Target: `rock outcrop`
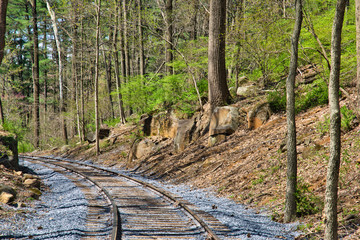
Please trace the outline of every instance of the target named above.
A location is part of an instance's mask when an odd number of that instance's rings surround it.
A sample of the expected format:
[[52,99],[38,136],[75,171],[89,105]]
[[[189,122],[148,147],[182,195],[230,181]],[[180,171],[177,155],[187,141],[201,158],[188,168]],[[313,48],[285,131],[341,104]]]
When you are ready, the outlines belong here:
[[250,129],[254,129],[258,128],[268,121],[271,115],[271,112],[269,104],[266,101],[265,103],[261,103],[257,104],[249,110],[247,116],[248,124],[248,128]]
[[239,125],[239,112],[238,108],[229,106],[224,106],[226,107],[219,107],[215,108],[213,113],[212,114],[210,122],[209,131],[209,146],[212,146],[218,142],[224,140],[228,134],[229,135],[230,135],[235,132]]
[[153,136],[160,136],[166,138],[175,138],[177,129],[178,121],[178,120],[174,115],[174,114],[170,112],[164,113],[166,112],[162,112],[152,117],[151,123],[150,126],[150,135]]
[[18,157],[18,142],[16,137],[14,134],[4,131],[0,131],[0,163],[8,168],[15,169],[15,170],[19,168]]

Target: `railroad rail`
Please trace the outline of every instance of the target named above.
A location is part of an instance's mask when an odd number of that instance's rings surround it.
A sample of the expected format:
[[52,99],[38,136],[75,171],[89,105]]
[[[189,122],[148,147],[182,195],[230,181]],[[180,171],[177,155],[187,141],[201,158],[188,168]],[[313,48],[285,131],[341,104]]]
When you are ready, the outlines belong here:
[[[37,161],[62,167],[72,172],[77,173],[95,183],[99,188],[103,189],[105,194],[110,197],[113,211],[113,229],[111,239],[207,239],[220,240],[219,236],[212,230],[227,234],[228,228],[209,215],[207,215],[199,211],[192,209],[188,203],[157,187],[145,182],[129,176],[100,167],[76,161],[66,159],[49,157],[41,157],[21,156],[21,158],[31,161]],[[214,221],[209,228],[208,221]]]

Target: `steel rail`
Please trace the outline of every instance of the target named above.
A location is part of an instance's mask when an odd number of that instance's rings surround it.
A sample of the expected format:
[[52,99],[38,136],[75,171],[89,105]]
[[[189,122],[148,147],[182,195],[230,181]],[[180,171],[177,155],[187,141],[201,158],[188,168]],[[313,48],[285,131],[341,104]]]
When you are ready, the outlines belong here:
[[[76,171],[68,167],[58,164],[52,162],[46,161],[46,163],[52,164],[56,166],[61,167],[76,174],[77,174],[86,179],[99,188],[106,196],[110,202],[112,206],[113,210],[113,225],[111,237],[111,240],[117,240],[121,239],[121,233],[119,236],[119,231],[120,229],[118,228],[119,224],[119,218],[120,218],[117,206],[114,199],[108,191],[95,181],[94,181],[83,173]],[[20,158],[27,159],[35,160],[44,162],[44,160],[39,159],[39,157],[33,157],[21,155]],[[47,159],[51,159],[52,158],[40,157]]]
[[[120,173],[106,169],[101,167],[79,162],[77,161],[69,160],[61,158],[57,158],[40,156],[34,157],[26,156],[26,159],[27,158],[34,159],[45,158],[43,159],[54,160],[59,161],[59,160],[89,167],[113,174],[127,179],[142,185],[166,197],[175,203],[180,207],[186,211],[193,219],[195,219],[205,231],[208,235],[208,239],[211,240],[220,240],[220,239],[208,225],[192,210],[185,204],[181,202],[180,202],[173,196],[169,193],[164,190],[145,182],[140,180]],[[24,159],[25,156],[20,156]]]

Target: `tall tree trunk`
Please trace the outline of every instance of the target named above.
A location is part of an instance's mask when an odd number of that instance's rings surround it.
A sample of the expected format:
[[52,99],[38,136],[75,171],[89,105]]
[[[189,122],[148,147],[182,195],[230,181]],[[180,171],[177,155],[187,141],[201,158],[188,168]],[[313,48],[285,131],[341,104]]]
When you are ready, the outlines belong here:
[[113,102],[111,92],[112,94],[112,87],[111,70],[111,54],[109,54],[109,65],[107,62],[105,50],[103,50],[103,55],[105,68],[107,83],[108,96],[109,100],[111,116],[113,118],[115,117],[114,113]]
[[55,12],[52,10],[48,0],[46,0],[47,8],[52,21],[53,29],[55,38],[56,46],[58,53],[58,70],[59,86],[60,110],[61,124],[62,122],[63,139],[66,145],[67,143],[68,145],[67,127],[65,118],[63,114],[65,109],[64,101],[63,82],[63,71],[62,58],[60,40],[59,38]]
[[297,175],[297,161],[296,138],[295,106],[295,96],[294,92],[297,67],[298,55],[298,44],[300,35],[303,16],[302,15],[302,0],[296,0],[295,6],[296,10],[296,21],[294,27],[293,35],[291,40],[292,44],[291,58],[289,70],[289,75],[287,79],[286,85],[287,97],[287,182],[286,195],[285,214],[284,218],[285,222],[289,222],[295,219],[296,215],[296,197]]
[[80,31],[81,39],[81,45],[80,64],[80,97],[81,105],[80,103],[81,111],[81,134],[81,141],[84,141],[85,139],[85,108],[84,89],[84,85],[83,68],[84,70],[83,63],[84,58],[83,55],[84,51],[83,42],[84,38],[83,37],[83,19],[81,19],[81,27]]
[[166,63],[165,67],[166,71],[169,75],[174,73],[173,72],[173,67],[169,66],[169,64],[171,64],[173,60],[173,11],[173,5],[172,0],[166,0],[165,8],[166,28],[165,35],[166,41],[165,45],[166,55],[165,59]]
[[140,76],[144,76],[145,74],[145,62],[144,51],[143,40],[143,36],[142,17],[142,0],[138,0],[138,26],[139,44],[139,72]]
[[225,62],[225,57],[226,21],[226,1],[216,0],[211,0],[210,3],[209,37],[208,56],[208,71],[209,93],[209,100],[212,110],[217,106],[225,105],[230,102],[230,95],[227,84]]
[[[46,121],[47,115],[47,102],[48,88],[47,84],[48,80],[48,72],[47,65],[45,62],[44,75],[44,87],[43,91],[44,97],[44,106],[43,121],[43,125],[46,126],[47,124],[47,119]],[[47,22],[45,18],[44,21],[44,58],[47,59]],[[44,130],[46,129],[44,128],[43,128]],[[45,135],[45,130],[44,133]]]
[[113,35],[113,53],[114,57],[115,71],[116,85],[118,96],[118,103],[120,119],[121,123],[124,124],[125,122],[125,114],[123,106],[122,97],[120,90],[121,90],[121,82],[119,70],[119,62],[118,55],[119,55],[117,47],[118,41],[118,34],[119,14],[120,16],[119,8],[117,0],[116,0],[115,5],[116,3],[116,10],[115,23]]
[[100,155],[99,136],[99,130],[100,126],[99,121],[99,108],[98,91],[99,83],[98,85],[99,77],[99,48],[100,42],[99,44],[100,38],[100,18],[101,0],[98,0],[98,2],[96,8],[97,15],[96,26],[96,34],[95,59],[95,117],[96,137],[96,155]]
[[122,14],[123,20],[123,38],[122,36],[124,54],[125,72],[124,76],[129,77],[130,75],[130,63],[129,50],[128,37],[128,33],[127,14],[127,0],[124,0],[122,1],[123,5],[123,16]]
[[341,133],[340,129],[341,123],[341,118],[339,102],[339,84],[341,56],[341,38],[344,15],[346,4],[346,0],[338,0],[337,2],[336,9],[332,31],[331,58],[331,68],[329,82],[329,95],[330,117],[330,156],[328,165],[326,185],[325,204],[325,240],[331,240],[338,239],[338,234],[337,227],[338,229],[337,210],[338,187],[340,163],[341,141]]
[[37,9],[36,0],[32,0],[31,4],[32,4],[33,27],[33,49],[34,59],[32,68],[33,86],[33,94],[34,102],[33,106],[34,130],[34,144],[35,148],[38,148],[40,144],[40,120],[39,91],[39,49],[38,38],[37,15]]
[[[1,65],[4,55],[5,41],[6,23],[6,16],[8,0],[0,0],[0,65]],[[5,119],[3,111],[2,101],[1,100],[1,95],[0,98],[0,116],[1,124],[4,124]]]
[[355,8],[356,26],[356,40],[357,58],[357,107],[359,110],[360,106],[360,0],[355,0],[355,4],[356,10]]

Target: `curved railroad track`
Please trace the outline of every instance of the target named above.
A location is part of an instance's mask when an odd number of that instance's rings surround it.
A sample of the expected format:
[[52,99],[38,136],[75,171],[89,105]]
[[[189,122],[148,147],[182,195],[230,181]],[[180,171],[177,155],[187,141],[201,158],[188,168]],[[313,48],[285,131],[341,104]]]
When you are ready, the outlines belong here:
[[[60,168],[75,173],[96,185],[106,196],[110,203],[100,205],[91,203],[90,206],[95,204],[98,209],[89,209],[90,215],[89,222],[92,226],[94,221],[91,217],[97,218],[102,217],[109,218],[109,216],[105,216],[103,212],[112,213],[112,231],[106,239],[212,239],[216,240],[220,239],[218,234],[225,235],[230,230],[209,214],[196,210],[194,206],[176,197],[171,194],[148,183],[139,180],[110,170],[76,161],[72,161],[64,159],[45,157],[38,157],[22,156],[20,157],[30,162],[39,163],[52,167],[55,171],[61,172]],[[96,229],[100,224],[94,225],[88,236],[96,236],[96,232],[106,232],[104,229]],[[89,195],[89,200],[92,201],[94,196]],[[103,210],[111,208],[110,212]],[[99,218],[97,222],[102,222]],[[84,187],[85,191],[90,192]]]

